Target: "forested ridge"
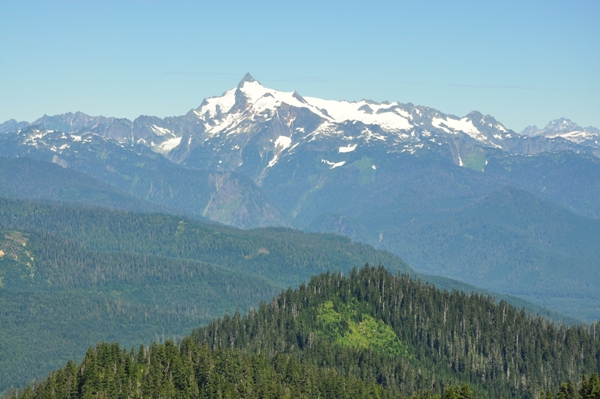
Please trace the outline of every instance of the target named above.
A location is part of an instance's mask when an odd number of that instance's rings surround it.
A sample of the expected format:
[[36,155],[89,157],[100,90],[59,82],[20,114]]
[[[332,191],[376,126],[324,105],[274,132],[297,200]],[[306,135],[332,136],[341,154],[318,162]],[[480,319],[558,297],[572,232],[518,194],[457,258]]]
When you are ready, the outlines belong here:
[[597,374],[600,367],[600,338],[596,334],[597,325],[569,327],[558,325],[482,295],[443,291],[405,276],[394,275],[384,269],[367,266],[344,277],[341,273],[323,273],[297,289],[283,291],[269,303],[263,303],[243,316],[238,313],[216,320],[176,344],[172,342],[127,350],[116,344],[100,344],[89,350],[81,363],[69,362],[46,379],[19,392],[8,393],[10,398],[160,397],[167,398],[267,398],[302,397],[457,398],[596,398],[600,390]]
[[[212,350],[206,345],[198,345],[187,337],[177,346],[171,340],[162,345],[153,344],[148,348],[141,347],[136,351],[123,349],[117,344],[100,344],[88,350],[83,361],[79,364],[69,361],[66,366],[54,372],[43,382],[20,391],[11,391],[6,395],[7,399],[54,398],[90,398],[94,397],[113,398],[278,398],[406,398],[406,396],[394,392],[373,381],[364,381],[355,377],[342,375],[334,370],[300,362],[294,355],[279,354],[271,357],[264,354],[247,354],[235,349],[220,349]],[[471,389],[464,385],[449,387],[444,398],[469,399],[473,397]],[[427,399],[440,398],[427,391],[411,397],[415,399]]]
[[[204,223],[182,217],[157,214],[143,214],[105,209],[0,199],[0,347],[0,392],[12,386],[19,387],[72,359],[80,359],[88,347],[101,341],[118,342],[125,347],[137,346],[141,343],[164,342],[166,338],[179,339],[224,313],[246,312],[262,300],[268,301],[284,287],[294,287],[314,275],[330,270],[347,272],[366,263],[385,265],[388,270],[428,280],[443,288],[470,291],[476,288],[447,279],[418,275],[398,257],[337,235],[307,234],[284,228],[241,230],[225,226]],[[320,320],[336,320],[357,310],[349,304],[347,308],[328,308]],[[374,318],[362,326],[373,326],[389,338],[391,331]],[[351,335],[339,341],[362,342],[361,335]],[[401,353],[409,347],[395,346]],[[355,319],[348,325],[359,326]]]
[[[418,274],[399,257],[387,251],[377,250],[369,245],[353,242],[346,237],[332,234],[309,234],[286,228],[267,228],[243,230],[221,225],[204,223],[184,217],[161,214],[146,214],[99,208],[44,203],[0,198],[0,228],[47,234],[74,241],[89,251],[131,253],[177,259],[191,259],[261,276],[284,287],[296,285],[321,272],[334,270],[343,271],[369,263],[385,265],[388,270],[407,274],[432,283],[442,288],[481,292],[479,288],[449,278]],[[519,307],[526,307],[551,318],[574,322],[575,320],[518,298],[497,294],[493,294],[498,298],[502,298]]]
[[[341,373],[380,382],[384,387],[404,393],[411,393],[421,390],[440,392],[453,383],[467,383],[487,397],[538,397],[541,391],[557,388],[563,381],[578,381],[583,373],[600,372],[600,333],[598,324],[570,326],[558,325],[483,295],[441,291],[430,285],[393,275],[382,268],[364,268],[358,271],[353,270],[349,277],[328,273],[313,278],[309,284],[282,293],[269,304],[263,303],[259,309],[244,316],[236,315],[216,321],[194,332],[191,337],[212,347],[233,347],[251,353],[295,353],[304,362],[332,368]],[[351,327],[367,322],[373,323],[371,318],[394,330],[399,345],[377,345],[377,341],[389,339],[385,333],[374,333],[364,338]],[[342,317],[324,326],[323,317],[327,303],[337,314],[348,314],[348,305],[353,309],[350,317]],[[407,349],[403,354],[388,353],[388,349],[399,346]]]
[[162,214],[143,214],[105,209],[0,199],[0,333],[0,392],[12,386],[20,387],[71,359],[81,358],[88,347],[100,341],[116,341],[126,346],[184,336],[197,327],[227,312],[232,314],[238,309],[244,312],[262,300],[268,300],[284,287],[298,285],[302,280],[326,270],[344,270],[370,262],[388,264],[394,271],[412,271],[403,261],[391,254],[332,235],[305,234],[288,229],[261,229],[248,231]]

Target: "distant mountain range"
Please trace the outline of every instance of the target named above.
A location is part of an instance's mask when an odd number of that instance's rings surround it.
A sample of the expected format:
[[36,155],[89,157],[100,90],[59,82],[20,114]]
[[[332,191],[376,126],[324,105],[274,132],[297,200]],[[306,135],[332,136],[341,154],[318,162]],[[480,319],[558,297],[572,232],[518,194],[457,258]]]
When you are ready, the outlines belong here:
[[[517,134],[492,117],[475,111],[461,118],[431,108],[399,103],[331,101],[266,88],[248,74],[237,86],[219,96],[205,99],[199,107],[182,116],[163,118],[144,116],[131,120],[73,113],[43,117],[31,123],[10,120],[0,125],[0,156],[9,158],[24,157],[52,163],[84,174],[143,204],[139,209],[157,207],[163,212],[180,213],[239,227],[284,226],[319,232],[334,232],[399,254],[418,270],[455,278],[493,290],[520,296],[582,320],[600,319],[600,293],[590,282],[598,280],[600,204],[600,131],[594,127],[583,128],[567,119],[557,119],[542,129],[532,126]],[[0,195],[28,198],[12,185],[13,189],[0,187]],[[86,197],[80,189],[77,202],[102,203],[97,195]],[[48,194],[47,199],[62,200],[70,198],[66,188],[61,195]],[[57,167],[47,179],[66,182]],[[26,172],[12,168],[15,179]],[[107,201],[110,206],[130,208]]]
[[[593,127],[584,128],[564,118],[550,122],[543,130],[531,125],[519,133],[509,130],[491,116],[474,111],[461,118],[428,107],[392,102],[377,103],[367,100],[356,102],[325,100],[266,88],[247,73],[238,86],[220,96],[205,99],[199,107],[182,116],[165,118],[141,116],[133,121],[110,117],[91,117],[80,112],[51,116],[45,115],[32,123],[10,120],[0,125],[0,133],[14,132],[29,128],[34,128],[22,137],[22,143],[37,147],[46,145],[58,154],[71,147],[69,141],[76,142],[90,138],[81,135],[91,134],[122,145],[147,147],[178,163],[191,163],[230,170],[245,169],[242,162],[247,160],[242,154],[250,141],[260,141],[265,151],[271,152],[265,166],[272,167],[276,162],[307,142],[330,142],[333,137],[342,140],[338,149],[341,154],[361,146],[385,145],[391,152],[415,152],[421,149],[458,140],[474,145],[500,149],[511,154],[534,155],[543,152],[570,149],[594,153],[599,148],[600,130]],[[63,143],[56,147],[58,137],[47,136],[54,131],[64,132]],[[463,161],[458,151],[454,158],[458,165]],[[205,157],[208,151],[217,152],[211,156]]]

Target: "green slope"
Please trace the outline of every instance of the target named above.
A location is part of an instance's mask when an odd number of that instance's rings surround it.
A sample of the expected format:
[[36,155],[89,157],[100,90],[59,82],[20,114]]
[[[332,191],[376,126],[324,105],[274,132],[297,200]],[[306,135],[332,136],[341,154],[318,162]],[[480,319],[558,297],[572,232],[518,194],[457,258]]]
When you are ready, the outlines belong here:
[[79,357],[89,346],[101,341],[118,341],[127,347],[170,337],[180,337],[215,317],[237,309],[248,310],[250,306],[274,294],[281,288],[277,285],[261,278],[198,261],[125,253],[105,253],[86,250],[76,242],[42,233],[26,233],[10,230],[0,230],[0,279],[3,283],[0,292],[0,391],[12,385],[18,386],[62,364],[66,359]]
[[[207,224],[181,217],[156,214],[141,214],[105,209],[80,208],[69,206],[0,199],[0,248],[3,252],[0,262],[0,300],[4,302],[0,332],[9,342],[0,354],[2,369],[0,387],[20,384],[77,354],[83,354],[85,347],[99,340],[116,340],[128,346],[159,337],[178,336],[226,311],[246,310],[271,297],[275,291],[290,286],[296,286],[313,275],[330,270],[346,271],[368,263],[385,265],[395,273],[417,274],[398,257],[363,244],[354,243],[345,237],[328,234],[308,234],[288,229],[270,228],[246,231],[224,226]],[[441,287],[471,290],[476,288],[449,279],[421,276]],[[545,310],[531,307],[537,313]]]
[[458,213],[433,220],[417,218],[399,229],[385,231],[382,245],[395,252],[402,254],[403,258],[424,272],[460,279],[472,284],[524,298],[577,318],[592,321],[600,319],[600,293],[595,282],[600,279],[600,245],[600,221],[579,216],[553,204],[539,199],[531,194],[512,188],[505,188]]
[[579,381],[583,373],[599,373],[600,339],[596,331],[600,325],[567,327],[553,324],[518,310],[505,302],[496,303],[492,298],[478,294],[468,295],[457,291],[443,292],[432,286],[403,277],[393,276],[382,268],[365,268],[351,271],[348,277],[328,273],[316,277],[296,290],[289,290],[245,316],[228,316],[194,332],[193,339],[212,347],[232,346],[246,353],[285,354],[298,357],[302,362],[336,370],[340,374],[359,377],[367,381],[376,381],[394,392],[407,395],[427,389],[441,393],[451,384],[467,382],[480,397],[537,398],[542,390],[555,389],[565,380]]
[[89,349],[81,363],[70,362],[36,385],[18,394],[9,394],[9,398],[96,397],[233,398],[275,398],[310,397],[333,398],[361,397],[430,399],[509,398],[545,398],[549,389],[556,392],[580,391],[582,398],[593,398],[598,382],[600,342],[595,330],[600,325],[567,327],[536,318],[507,304],[482,295],[443,291],[405,276],[394,276],[383,268],[352,269],[346,278],[340,273],[323,273],[294,290],[289,289],[244,315],[225,316],[197,330],[177,344],[171,341],[128,351],[117,344],[99,344]]
[[[65,168],[53,163],[43,162],[27,158],[0,158],[0,197],[14,198],[84,204],[144,212],[168,211],[169,209],[139,199],[117,188],[101,182],[91,177],[73,170]],[[175,207],[171,211],[176,212]],[[180,209],[179,213],[184,213]]]

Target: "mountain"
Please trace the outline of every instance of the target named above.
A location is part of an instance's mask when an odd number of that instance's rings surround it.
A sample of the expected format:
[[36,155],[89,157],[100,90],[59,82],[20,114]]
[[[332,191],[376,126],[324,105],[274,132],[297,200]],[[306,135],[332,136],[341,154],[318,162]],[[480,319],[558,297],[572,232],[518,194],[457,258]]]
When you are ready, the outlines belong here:
[[401,254],[405,260],[425,273],[460,279],[471,284],[521,297],[538,303],[542,302],[561,313],[592,322],[598,318],[599,302],[597,285],[592,282],[600,279],[598,243],[600,239],[600,221],[575,215],[551,203],[543,201],[528,193],[512,188],[505,188],[474,204],[459,213],[434,217],[416,217],[410,221],[389,229],[384,233],[380,246]]
[[[273,296],[278,290],[297,285],[314,275],[329,270],[346,271],[367,263],[384,265],[396,273],[408,274],[445,289],[482,292],[475,287],[445,278],[419,274],[393,254],[331,234],[308,234],[285,228],[241,230],[226,226],[206,223],[180,216],[135,213],[116,210],[59,204],[38,203],[0,198],[0,319],[0,392],[11,386],[20,386],[71,359],[83,356],[87,347],[99,341],[117,341],[126,346],[179,337],[227,312],[246,311]],[[555,320],[566,320],[559,315],[513,297],[498,295],[498,300],[504,300]]]
[[[581,129],[565,119],[552,122],[543,132],[533,127],[520,134],[511,130],[491,116],[474,111],[460,118],[425,106],[392,102],[325,100],[267,88],[248,74],[233,88],[219,96],[208,98],[184,115],[165,118],[142,116],[132,121],[107,117],[92,117],[80,113],[45,116],[28,125],[4,124],[14,129],[0,135],[0,155],[7,157],[28,157],[58,164],[83,173],[145,201],[241,228],[283,226],[318,232],[333,232],[389,250],[412,261],[418,270],[446,273],[435,257],[422,255],[436,250],[439,236],[421,236],[442,223],[456,237],[473,235],[466,220],[473,217],[473,209],[508,190],[519,196],[533,195],[531,201],[508,202],[519,215],[538,215],[533,226],[562,228],[551,218],[555,211],[541,212],[535,197],[565,209],[561,214],[569,226],[583,226],[578,217],[600,219],[600,155],[593,139],[594,128]],[[538,254],[545,236],[533,239],[517,220],[509,218],[504,224],[488,223],[485,235],[489,240],[481,247],[467,246],[461,239],[452,250],[467,260],[453,275],[467,281],[476,281],[469,273],[477,267],[502,273],[491,290],[514,289],[498,282],[508,280],[512,267],[503,268],[498,265],[520,264],[527,271],[539,266],[540,259],[527,254]],[[590,321],[600,318],[600,310],[562,295],[560,288],[548,284],[533,297],[521,289],[520,295]],[[571,264],[569,259],[580,255],[566,252],[578,247],[576,230],[559,245],[564,251],[542,251],[550,266],[548,281],[555,281]],[[490,256],[479,256],[485,247],[489,254],[520,237],[524,249],[501,261]],[[587,252],[582,275],[593,276],[598,254]],[[504,212],[500,202],[491,202],[499,208],[487,208],[486,215]],[[578,286],[581,280],[569,275],[567,285]],[[585,131],[586,140],[575,139],[574,131]],[[594,294],[584,300],[589,304],[600,299]],[[423,239],[410,239],[408,231]]]
[[598,325],[565,327],[534,317],[507,304],[482,295],[443,291],[405,276],[394,275],[381,268],[351,269],[346,278],[342,273],[323,273],[295,289],[289,289],[245,314],[226,315],[197,330],[177,344],[171,341],[128,351],[117,344],[99,344],[89,349],[81,363],[69,361],[65,367],[50,374],[48,378],[9,398],[83,397],[94,396],[123,397],[180,397],[203,398],[242,397],[312,397],[335,398],[355,397],[460,399],[492,397],[519,398],[555,397],[549,391],[557,392],[558,397],[574,397],[578,389],[582,398],[593,398],[600,383],[597,375],[600,344],[595,332]]
[[139,199],[115,187],[99,181],[85,174],[52,163],[37,161],[30,158],[0,158],[0,197],[50,201],[99,206],[134,211],[184,213],[184,211],[157,205]]
[[532,136],[534,137],[539,136],[552,139],[553,138],[561,138],[572,142],[578,144],[589,146],[597,149],[600,148],[599,139],[600,141],[600,130],[591,126],[586,128],[581,127],[569,119],[564,118],[560,118],[550,122],[542,129],[538,129],[535,125],[526,127],[521,133],[523,135]]
[[20,122],[19,122],[14,119],[9,119],[11,120],[5,121],[6,122],[0,124],[0,133],[4,133],[17,131],[30,125],[29,124],[29,123],[24,121]]
[[[163,118],[141,116],[133,121],[108,117],[91,117],[80,112],[51,116],[45,115],[27,126],[37,128],[36,132],[30,132],[22,143],[36,147],[44,145],[59,154],[65,150],[68,142],[81,141],[85,132],[125,146],[143,146],[166,156],[175,162],[212,169],[243,171],[254,179],[267,174],[274,165],[309,142],[314,147],[325,149],[326,143],[337,142],[332,148],[339,153],[346,153],[363,146],[382,146],[392,153],[415,152],[425,148],[445,147],[458,165],[462,164],[464,156],[460,151],[462,147],[496,148],[508,153],[530,155],[566,149],[591,152],[589,147],[597,148],[596,141],[575,139],[577,131],[597,138],[598,130],[591,127],[584,129],[565,119],[554,120],[543,131],[530,126],[520,134],[508,129],[491,116],[474,111],[463,117],[448,115],[431,108],[395,102],[378,103],[367,100],[356,102],[326,100],[302,96],[296,92],[284,92],[266,88],[248,73],[236,87],[219,96],[205,99],[199,107],[182,116]],[[54,131],[77,134],[63,136],[63,146],[55,146],[45,141],[46,134]],[[4,133],[21,131],[24,123],[12,120],[0,125]]]
[[[88,175],[144,201],[163,206],[163,211],[182,212],[198,217],[205,217],[218,222],[249,228],[274,225],[287,226],[287,222],[279,210],[250,179],[237,173],[181,168],[144,147],[126,148],[120,144],[92,133],[67,133],[50,130],[42,130],[34,126],[4,137],[3,145],[0,149],[0,156],[33,158],[45,162],[50,162]],[[49,168],[49,173],[57,168]]]

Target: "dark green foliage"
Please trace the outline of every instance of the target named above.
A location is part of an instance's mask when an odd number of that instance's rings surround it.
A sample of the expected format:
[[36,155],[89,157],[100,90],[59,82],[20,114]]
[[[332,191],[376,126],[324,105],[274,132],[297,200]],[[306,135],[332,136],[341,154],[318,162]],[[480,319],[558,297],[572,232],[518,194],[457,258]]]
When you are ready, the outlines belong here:
[[[597,376],[600,342],[588,328],[581,326],[566,328],[526,314],[503,302],[497,304],[490,298],[456,292],[442,292],[431,286],[367,266],[359,270],[353,269],[347,279],[339,273],[325,273],[294,290],[285,290],[269,304],[263,303],[243,317],[239,313],[216,320],[175,345],[172,341],[128,351],[115,344],[101,344],[89,349],[80,365],[70,362],[39,383],[18,392],[9,392],[7,398],[144,398],[361,398],[468,399],[482,397],[529,398],[554,398],[551,390],[557,387],[557,398],[595,399],[600,391],[600,382]],[[372,328],[373,322],[384,329],[389,328],[405,346],[406,353],[398,353],[388,347],[368,344],[380,341],[380,334],[363,335],[367,345],[347,345],[339,342],[358,324],[367,322]],[[580,385],[559,382],[579,377]],[[582,374],[582,370],[592,370],[590,379]]]
[[0,199],[0,249],[5,253],[0,259],[0,392],[11,386],[20,386],[62,364],[68,359],[83,356],[86,348],[100,341],[114,340],[128,346],[171,337],[180,337],[215,317],[238,309],[245,311],[276,294],[281,288],[298,284],[312,275],[330,269],[345,270],[368,261],[388,263],[393,270],[411,271],[406,264],[393,255],[331,235],[310,235],[287,229],[267,229],[244,231],[233,228],[203,223],[180,217],[152,214],[139,214],[103,209],[83,208]]
[[[127,346],[180,336],[226,312],[245,311],[270,298],[281,288],[297,285],[311,276],[327,270],[347,271],[364,263],[383,264],[392,271],[416,275],[402,260],[389,253],[333,235],[307,234],[287,229],[273,228],[244,231],[224,226],[207,224],[181,217],[153,214],[138,214],[114,210],[83,208],[0,199],[0,250],[7,252],[0,261],[0,391],[11,386],[20,386],[73,358],[83,356],[86,348],[100,341],[117,341]],[[379,331],[379,343],[367,345],[376,348],[388,340],[390,330],[374,317],[370,322]],[[475,289],[450,280],[423,276],[439,286],[468,290]],[[368,334],[364,332],[344,337],[339,342],[361,343]],[[404,353],[404,346],[397,346],[399,353]],[[357,327],[362,320],[353,320]]]
[[107,252],[122,252],[199,260],[264,276],[285,286],[298,284],[314,275],[327,270],[348,270],[354,266],[359,266],[367,262],[386,265],[390,270],[411,273],[410,267],[399,258],[387,252],[376,250],[368,245],[353,243],[346,237],[318,234],[308,234],[286,228],[270,228],[251,230],[241,230],[230,227],[208,224],[181,217],[156,214],[142,214],[103,209],[76,208],[67,206],[30,203],[0,198],[0,227],[21,230],[43,232],[77,241],[88,250]]
[[174,398],[188,399],[199,398],[389,398],[399,397],[375,382],[366,382],[353,377],[345,377],[333,370],[320,368],[314,365],[302,364],[295,357],[281,354],[270,357],[263,354],[245,354],[237,350],[211,350],[205,345],[198,346],[189,339],[185,339],[179,346],[168,340],[162,345],[153,344],[147,349],[141,347],[137,353],[122,349],[116,344],[99,344],[94,348],[90,348],[81,364],[68,363],[65,367],[51,373],[49,377],[36,386],[8,394],[6,399],[29,398]]
[[[562,380],[579,378],[582,372],[599,372],[600,337],[595,334],[596,326],[560,326],[518,310],[504,302],[497,303],[491,298],[476,294],[469,295],[459,292],[442,292],[432,286],[413,281],[409,278],[393,276],[383,269],[364,268],[345,278],[340,274],[326,274],[313,278],[308,285],[302,285],[296,290],[287,290],[272,301],[245,316],[228,316],[194,332],[193,338],[214,348],[235,347],[247,353],[286,354],[297,355],[303,362],[337,370],[341,374],[377,382],[397,393],[414,393],[426,390],[441,393],[456,382],[467,383],[487,397],[536,397],[541,392],[556,388]],[[347,333],[354,316],[340,317],[348,312],[349,303],[358,315],[364,314],[393,329],[399,341],[408,347],[405,355],[392,355],[374,345],[340,345],[339,336]],[[469,398],[470,392],[457,388],[446,394]],[[324,316],[324,306],[336,311]],[[323,317],[328,317],[328,323],[323,323]],[[379,338],[374,334],[373,343]],[[345,323],[346,328],[337,328]]]
[[[0,232],[0,248],[6,249],[5,259],[0,259],[0,321],[0,388],[22,384],[63,363],[66,359],[80,357],[88,346],[103,340],[117,340],[128,346],[167,337],[183,336],[194,328],[227,311],[233,312],[237,308],[246,310],[253,304],[276,293],[280,287],[266,280],[241,272],[234,273],[228,269],[199,261],[126,253],[88,251],[76,242],[42,233],[23,234],[5,230]],[[5,244],[18,239],[25,244],[11,245],[16,248],[9,252]],[[13,260],[12,255],[18,256],[19,262]]]

